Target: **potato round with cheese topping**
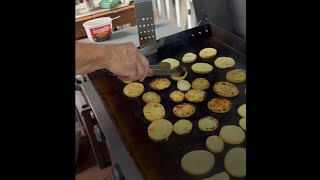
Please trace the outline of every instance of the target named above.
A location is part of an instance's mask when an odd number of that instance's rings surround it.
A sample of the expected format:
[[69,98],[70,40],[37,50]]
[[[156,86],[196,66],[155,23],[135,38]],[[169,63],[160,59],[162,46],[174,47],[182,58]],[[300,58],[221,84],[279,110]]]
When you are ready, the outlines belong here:
[[165,110],[163,106],[161,104],[157,103],[149,103],[145,105],[143,109],[143,113],[146,119],[151,122],[156,120],[161,119],[165,117]]
[[179,104],[174,107],[173,110],[174,115],[178,117],[183,118],[189,117],[195,113],[196,109],[197,108],[193,105],[189,103],[181,103],[183,104]]

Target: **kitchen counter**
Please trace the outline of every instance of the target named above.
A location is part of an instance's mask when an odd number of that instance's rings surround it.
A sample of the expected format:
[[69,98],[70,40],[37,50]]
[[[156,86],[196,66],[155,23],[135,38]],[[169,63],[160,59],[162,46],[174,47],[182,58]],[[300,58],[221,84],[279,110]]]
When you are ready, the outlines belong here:
[[118,7],[111,10],[99,9],[97,9],[93,11],[84,13],[80,15],[78,14],[76,17],[75,23],[76,33],[76,40],[87,38],[85,30],[83,26],[83,23],[89,20],[102,17],[109,17],[114,18],[118,16],[120,16],[120,18],[116,19],[112,22],[114,28],[118,26],[121,26],[127,24],[131,24],[131,26],[135,26],[136,25],[135,12],[135,6],[133,2],[132,1],[129,5],[125,4],[120,4]]
[[91,11],[88,10],[84,12],[80,11],[87,8],[86,7],[84,3],[82,3],[76,6],[76,22],[80,21],[82,17],[93,16],[96,14],[102,13],[104,12],[111,11],[128,6],[134,4],[132,3],[120,3],[115,7],[112,9],[103,9],[99,8],[99,4],[101,0],[94,0],[93,3],[95,8]]
[[[77,41],[80,42],[84,43],[105,44],[116,44],[130,42],[134,43],[136,47],[139,47],[140,45],[139,41],[138,34],[137,26],[133,26],[128,28],[114,32],[109,40],[101,42],[93,42],[91,41],[87,38],[79,40]],[[171,22],[165,19],[160,19],[155,22],[156,30],[155,28],[157,40],[163,37],[169,36],[176,33],[183,31],[183,29],[182,29]]]

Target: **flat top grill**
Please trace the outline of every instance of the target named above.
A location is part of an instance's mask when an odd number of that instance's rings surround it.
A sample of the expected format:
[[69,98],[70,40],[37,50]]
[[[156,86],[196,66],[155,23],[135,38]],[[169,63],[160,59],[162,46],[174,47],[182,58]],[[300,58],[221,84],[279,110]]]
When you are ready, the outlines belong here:
[[[123,93],[124,83],[108,73],[99,71],[89,74],[89,77],[104,103],[106,108],[117,127],[122,139],[144,178],[148,180],[175,180],[179,179],[189,180],[206,178],[224,170],[224,158],[226,153],[233,147],[246,147],[246,141],[238,145],[233,145],[225,144],[223,152],[215,154],[215,167],[208,173],[202,176],[190,176],[181,169],[180,162],[183,155],[193,150],[206,149],[205,142],[207,137],[219,134],[221,128],[225,125],[235,125],[239,126],[240,117],[237,112],[237,108],[246,102],[244,91],[246,83],[240,84],[236,84],[240,91],[240,95],[234,98],[228,98],[234,106],[230,112],[223,114],[217,114],[210,111],[207,107],[207,103],[211,98],[219,97],[212,90],[214,83],[220,81],[226,81],[225,75],[228,71],[239,68],[246,69],[246,56],[223,42],[224,40],[233,43],[233,37],[221,36],[218,39],[215,35],[220,33],[213,26],[208,24],[167,37],[165,45],[159,49],[158,53],[152,56],[148,57],[150,64],[155,64],[166,58],[174,58],[180,61],[186,68],[188,72],[187,79],[190,83],[195,79],[201,77],[208,79],[212,85],[206,90],[208,98],[202,103],[194,104],[196,107],[196,113],[187,119],[193,123],[193,129],[190,134],[181,136],[177,135],[173,132],[168,141],[161,143],[155,143],[148,137],[147,130],[149,123],[144,117],[142,110],[145,104],[140,97],[136,98],[128,98]],[[215,48],[218,52],[217,56],[206,62],[214,66],[213,60],[221,56],[228,56],[233,58],[236,62],[235,67],[224,70],[220,70],[214,67],[213,73],[206,75],[202,75],[196,74],[191,71],[191,64],[186,64],[181,62],[182,57],[185,53],[192,52],[198,55],[201,49],[211,47]],[[173,124],[180,119],[173,114],[172,110],[175,105],[180,103],[175,103],[170,100],[169,96],[172,91],[177,90],[176,81],[172,81],[170,88],[162,91],[154,91],[161,96],[161,104],[165,107],[166,113],[165,119],[170,120]],[[215,131],[205,133],[199,131],[197,123],[199,119],[206,116],[212,116],[219,120],[219,127]],[[145,87],[145,92],[152,91],[149,84],[154,78],[161,77],[171,78],[167,76],[148,77],[143,83]],[[199,56],[196,62],[203,62]]]

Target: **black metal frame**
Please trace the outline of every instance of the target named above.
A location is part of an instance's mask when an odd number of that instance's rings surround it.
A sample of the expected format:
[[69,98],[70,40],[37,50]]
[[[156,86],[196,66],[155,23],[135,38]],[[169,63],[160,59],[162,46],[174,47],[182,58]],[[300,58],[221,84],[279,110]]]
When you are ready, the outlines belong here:
[[210,22],[243,39],[247,38],[246,37],[246,0],[193,0],[193,4],[198,22],[203,23]]
[[[134,163],[134,162],[126,148],[117,130],[116,126],[113,121],[109,115],[107,110],[100,97],[87,75],[85,75],[85,81],[81,83],[82,90],[86,100],[87,100],[90,107],[91,107],[95,117],[100,126],[106,140],[105,140],[110,157],[111,162],[113,167],[113,175],[115,179],[120,180],[128,179],[137,180],[142,180],[143,178],[139,170]],[[125,169],[125,171],[122,170]]]
[[94,133],[94,126],[98,124],[96,118],[91,116],[92,112],[91,108],[85,108],[81,113],[81,114],[83,118],[81,118],[81,123],[85,130],[87,135],[95,157],[97,163],[100,169],[104,169],[105,168],[111,163],[107,147],[105,143],[106,142],[98,142],[95,134]]

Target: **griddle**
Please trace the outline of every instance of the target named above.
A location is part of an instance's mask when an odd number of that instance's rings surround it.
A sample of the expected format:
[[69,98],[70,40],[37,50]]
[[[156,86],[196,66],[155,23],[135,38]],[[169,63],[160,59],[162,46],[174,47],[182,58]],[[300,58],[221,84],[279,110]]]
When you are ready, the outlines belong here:
[[[181,169],[180,162],[182,157],[187,153],[194,150],[206,149],[205,142],[207,138],[212,135],[219,135],[220,129],[226,125],[234,125],[239,126],[240,117],[237,112],[237,108],[241,105],[246,103],[246,97],[244,91],[247,83],[236,84],[240,91],[240,95],[234,98],[228,98],[232,103],[233,107],[230,112],[223,114],[212,113],[207,107],[207,103],[210,99],[220,97],[213,92],[213,84],[219,81],[226,81],[226,73],[231,70],[240,68],[246,70],[246,49],[244,41],[212,24],[207,24],[166,37],[164,45],[158,49],[156,54],[147,57],[151,64],[156,64],[166,58],[173,58],[178,60],[186,67],[188,74],[186,79],[191,83],[194,79],[202,77],[208,79],[211,85],[206,91],[208,93],[205,101],[201,103],[193,103],[196,107],[196,113],[187,119],[193,123],[193,128],[191,134],[180,136],[173,133],[166,142],[155,143],[148,137],[147,130],[149,123],[144,117],[143,112],[143,108],[145,105],[140,96],[136,98],[132,98],[126,97],[123,93],[123,89],[126,84],[109,73],[104,71],[98,71],[88,74],[88,76],[103,102],[105,107],[117,129],[117,131],[138,168],[144,179],[149,180],[187,180],[202,179],[211,176],[224,170],[224,157],[229,150],[234,147],[246,147],[246,141],[238,145],[233,145],[225,144],[223,152],[215,154],[215,167],[208,173],[201,176],[193,176],[186,173]],[[181,119],[175,116],[172,111],[173,107],[178,104],[170,100],[169,96],[172,91],[177,90],[176,81],[172,81],[170,88],[160,91],[155,91],[150,88],[149,84],[154,78],[162,77],[171,78],[168,76],[147,77],[144,82],[145,90],[144,92],[153,91],[157,93],[161,96],[161,104],[165,107],[166,113],[165,118],[173,123]],[[186,64],[181,62],[183,55],[189,52],[195,53],[199,56],[196,62],[206,62],[214,66],[213,72],[207,75],[194,74],[191,70],[191,64]],[[219,120],[219,128],[212,132],[200,132],[197,124],[199,119],[206,116],[212,116]],[[232,68],[224,70],[220,70],[215,67],[213,63],[216,57],[226,56],[234,58],[236,65]],[[199,57],[200,50],[210,47],[217,49],[217,55],[209,60],[204,60]],[[235,178],[231,177],[231,179],[246,179],[244,178]]]

